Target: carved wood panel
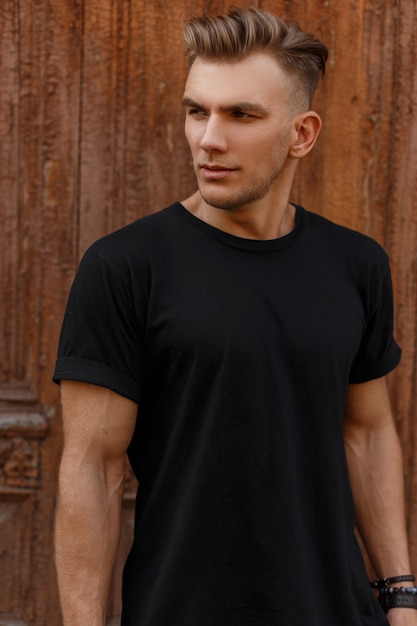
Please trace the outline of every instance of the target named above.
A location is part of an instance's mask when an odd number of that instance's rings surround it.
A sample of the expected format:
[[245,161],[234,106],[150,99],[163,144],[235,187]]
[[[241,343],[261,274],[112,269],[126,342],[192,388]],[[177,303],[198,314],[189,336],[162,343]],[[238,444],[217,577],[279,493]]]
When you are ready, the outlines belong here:
[[[56,626],[60,624],[52,550],[53,512],[61,435],[58,390],[50,383],[61,320],[68,290],[81,254],[94,239],[134,219],[187,196],[195,186],[184,135],[180,100],[187,69],[181,41],[182,18],[202,11],[223,12],[231,3],[221,0],[181,0],[177,2],[132,0],[3,0],[0,7],[0,423],[0,626]],[[413,562],[417,571],[417,434],[414,427],[417,386],[417,254],[417,19],[415,2],[371,0],[360,3],[311,0],[246,0],[237,4],[261,6],[293,20],[322,37],[330,49],[327,75],[315,100],[325,124],[317,146],[299,170],[292,198],[317,212],[376,237],[390,253],[395,288],[397,337],[403,348],[403,362],[389,380],[405,458],[408,515]],[[122,543],[109,600],[108,620],[117,625],[120,608],[120,571],[132,534],[134,483],[130,481],[125,500]]]
[[35,413],[22,414],[1,412],[0,417],[0,501],[1,505],[0,524],[0,560],[2,565],[0,569],[0,605],[3,611],[18,618],[23,616],[22,609],[25,603],[25,598],[30,595],[31,584],[30,575],[34,565],[31,558],[32,528],[35,500],[35,492],[40,486],[41,458],[41,445],[47,430],[47,420],[43,415]]
[[77,110],[79,83],[70,72],[74,65],[80,71],[80,57],[74,33],[80,33],[76,2],[52,3],[42,0],[7,0],[0,4],[0,288],[1,298],[0,343],[0,624],[8,626],[56,624],[60,622],[52,553],[53,508],[55,496],[56,470],[60,447],[60,430],[57,393],[50,381],[62,308],[74,269],[74,229],[67,226],[76,223],[75,211],[78,125],[70,110]]

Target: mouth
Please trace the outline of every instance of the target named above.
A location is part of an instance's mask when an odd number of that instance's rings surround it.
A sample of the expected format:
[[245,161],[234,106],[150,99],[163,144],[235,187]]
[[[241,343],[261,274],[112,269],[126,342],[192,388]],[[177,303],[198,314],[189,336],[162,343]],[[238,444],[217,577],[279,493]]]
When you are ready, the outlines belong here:
[[199,164],[199,167],[202,178],[208,180],[218,180],[229,177],[233,172],[237,171],[237,168],[231,168],[216,164]]

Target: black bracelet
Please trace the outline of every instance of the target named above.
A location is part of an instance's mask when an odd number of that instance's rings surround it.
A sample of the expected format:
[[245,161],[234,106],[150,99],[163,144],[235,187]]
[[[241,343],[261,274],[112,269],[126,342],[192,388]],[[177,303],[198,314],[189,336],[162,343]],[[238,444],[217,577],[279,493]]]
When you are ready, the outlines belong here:
[[381,580],[376,579],[369,582],[372,589],[378,589],[385,586],[390,585],[393,583],[405,582],[407,581],[414,582],[415,578],[412,574],[403,575],[390,577],[387,577]]
[[416,595],[399,592],[400,593],[392,593],[380,594],[378,599],[381,606],[385,612],[393,608],[406,608],[417,609],[417,597]]

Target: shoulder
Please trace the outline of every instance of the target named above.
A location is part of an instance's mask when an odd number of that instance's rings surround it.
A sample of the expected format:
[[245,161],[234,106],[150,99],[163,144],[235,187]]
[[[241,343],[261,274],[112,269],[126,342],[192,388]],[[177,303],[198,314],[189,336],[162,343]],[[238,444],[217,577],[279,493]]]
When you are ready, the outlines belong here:
[[152,257],[163,249],[165,241],[177,236],[174,216],[177,203],[162,210],[139,219],[95,241],[84,253],[80,266],[104,266],[124,278],[131,275],[132,270],[145,267],[151,261]]
[[178,202],[164,209],[136,220],[129,224],[99,239],[89,247],[97,253],[104,253],[109,254],[113,251],[123,251],[132,253],[140,247],[144,247],[151,248],[155,240],[168,235],[172,232],[172,225],[175,223],[174,216]]
[[317,214],[306,211],[307,218],[308,230],[313,236],[313,240],[317,241],[317,245],[324,246],[335,258],[340,257],[349,263],[358,264],[362,267],[371,265],[383,268],[388,266],[388,256],[385,250],[376,240],[365,234],[334,222],[329,219]]

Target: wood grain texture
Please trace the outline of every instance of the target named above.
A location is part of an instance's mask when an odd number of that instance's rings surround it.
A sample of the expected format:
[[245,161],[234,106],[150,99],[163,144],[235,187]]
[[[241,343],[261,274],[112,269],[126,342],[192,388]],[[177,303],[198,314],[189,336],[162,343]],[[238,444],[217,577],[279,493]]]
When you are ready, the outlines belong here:
[[[61,442],[61,428],[58,416],[58,393],[51,383],[51,365],[54,361],[63,308],[76,263],[78,175],[78,106],[80,58],[79,45],[81,34],[78,2],[65,1],[58,3],[41,0],[4,1],[0,6],[0,26],[2,30],[0,64],[2,82],[0,132],[2,138],[0,158],[0,204],[1,248],[0,282],[2,296],[0,346],[0,413],[2,426],[0,440],[4,463],[2,467],[3,480],[0,486],[0,516],[2,520],[2,544],[7,546],[8,564],[2,572],[0,611],[8,615],[7,620],[42,626],[60,622],[52,552],[53,511],[56,487],[56,472]],[[22,417],[43,415],[46,430],[40,441],[33,441],[33,422]],[[16,515],[8,515],[11,496],[16,502]],[[24,518],[17,512],[25,510]]]
[[410,542],[414,569],[417,570],[417,431],[416,427],[417,373],[417,6],[416,2],[401,1],[397,8],[395,30],[395,46],[393,50],[392,65],[393,102],[391,120],[390,171],[389,175],[390,187],[388,198],[388,209],[390,218],[387,222],[387,238],[393,273],[397,306],[396,321],[397,335],[403,350],[402,363],[392,377],[392,397],[405,457],[405,468]]
[[21,344],[19,323],[21,319],[19,308],[19,262],[21,238],[18,204],[20,179],[19,172],[19,152],[18,148],[20,116],[19,111],[19,19],[17,7],[14,3],[6,3],[1,13],[0,26],[0,51],[1,87],[0,110],[1,119],[0,132],[1,183],[0,188],[0,230],[2,238],[0,249],[0,275],[3,313],[0,329],[0,399],[4,388],[21,384],[24,377],[17,347]]

